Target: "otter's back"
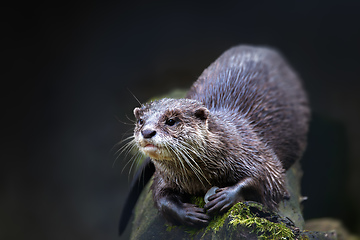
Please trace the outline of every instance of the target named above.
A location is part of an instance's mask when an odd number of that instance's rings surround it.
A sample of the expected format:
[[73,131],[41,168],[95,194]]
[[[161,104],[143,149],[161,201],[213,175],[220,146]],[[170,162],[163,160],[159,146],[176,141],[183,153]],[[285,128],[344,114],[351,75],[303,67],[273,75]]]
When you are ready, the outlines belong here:
[[245,118],[250,122],[254,129],[275,152],[283,164],[285,169],[288,169],[301,155],[306,145],[306,136],[308,128],[308,123],[310,115],[307,98],[299,78],[279,54],[271,49],[246,46],[238,46],[230,49],[223,54],[205,70],[189,91],[187,97],[201,102],[211,111],[230,111],[235,112],[232,119],[227,119],[236,124],[237,119]]

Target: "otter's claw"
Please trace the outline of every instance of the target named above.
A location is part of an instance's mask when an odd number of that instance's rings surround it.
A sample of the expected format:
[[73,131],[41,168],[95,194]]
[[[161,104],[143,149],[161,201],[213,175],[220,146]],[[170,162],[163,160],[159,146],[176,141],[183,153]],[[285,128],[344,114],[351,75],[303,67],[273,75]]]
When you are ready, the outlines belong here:
[[208,214],[213,215],[216,213],[223,213],[230,209],[233,205],[242,200],[242,198],[239,194],[239,190],[236,185],[232,187],[218,188],[215,193],[208,198],[209,201],[204,207]]
[[176,225],[184,225],[194,227],[202,227],[207,226],[210,220],[210,216],[206,215],[204,208],[200,208],[193,204],[187,203],[180,203],[182,204],[177,204],[170,207],[163,206],[162,211],[163,216],[170,222]]
[[202,208],[200,208],[193,204],[185,203],[183,205],[184,213],[182,217],[182,222],[181,224],[194,227],[202,227],[208,225],[210,218],[207,214],[206,216],[205,210]]

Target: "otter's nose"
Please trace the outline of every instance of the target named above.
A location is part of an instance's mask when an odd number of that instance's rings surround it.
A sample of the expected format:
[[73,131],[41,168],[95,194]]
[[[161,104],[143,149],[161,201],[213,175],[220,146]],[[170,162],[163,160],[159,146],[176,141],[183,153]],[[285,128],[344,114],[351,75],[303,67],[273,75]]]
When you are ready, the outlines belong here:
[[141,132],[144,138],[152,138],[156,133],[156,131],[151,129],[145,129],[147,130],[142,130]]

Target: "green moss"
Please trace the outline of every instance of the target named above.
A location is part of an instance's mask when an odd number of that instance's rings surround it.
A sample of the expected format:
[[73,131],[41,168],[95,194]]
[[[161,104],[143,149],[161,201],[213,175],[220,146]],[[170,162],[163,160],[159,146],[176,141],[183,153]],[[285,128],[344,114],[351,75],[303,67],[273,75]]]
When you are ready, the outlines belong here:
[[[229,219],[229,223],[226,227],[236,230],[239,225],[244,227],[257,234],[259,238],[264,240],[271,239],[294,239],[295,236],[291,229],[289,228],[282,222],[278,223],[272,222],[264,218],[258,216],[251,211],[249,206],[254,207],[260,211],[267,211],[260,204],[252,203],[247,203],[239,202],[232,207],[228,212],[222,215],[218,215],[214,217],[206,228],[201,229],[186,227],[181,227],[184,231],[188,233],[190,238],[193,238],[196,234],[201,234],[200,240],[202,239],[209,233],[215,234],[224,226],[226,219]],[[204,207],[205,203],[202,197],[191,197],[191,203],[195,204],[200,207]],[[166,231],[171,231],[177,227],[173,226],[168,226]]]
[[268,220],[264,218],[258,217],[251,213],[249,206],[244,203],[240,202],[232,207],[229,211],[229,215],[231,219],[229,223],[235,229],[239,224],[247,227],[248,228],[253,228],[256,233],[259,237],[259,239],[294,239],[294,233],[283,223],[275,223]]
[[309,240],[308,236],[304,235],[302,235],[300,239],[301,240]]
[[203,208],[205,204],[204,198],[203,197],[193,196],[190,198],[190,202],[196,205],[201,208]]
[[[209,225],[204,229],[186,228],[184,229],[190,236],[192,238],[197,234],[202,233],[200,239],[204,238],[206,234],[211,233],[216,233],[224,226],[226,219],[230,218],[229,219],[229,223],[227,226],[236,230],[238,225],[242,225],[258,235],[259,239],[294,239],[294,233],[283,223],[275,223],[268,220],[264,218],[254,215],[251,211],[249,205],[241,202],[232,207],[228,212],[222,215],[217,215],[214,219],[210,221]],[[193,203],[199,203],[199,199],[194,199]],[[257,209],[260,205],[257,204]],[[199,207],[201,204],[201,200],[200,202]]]
[[195,235],[203,233],[199,239],[203,239],[207,233],[212,232],[215,234],[216,232],[222,228],[228,215],[226,214],[223,215],[219,215],[214,217],[215,218],[211,220],[209,224],[206,228],[198,229],[196,228],[184,227],[184,231],[190,235],[190,238],[193,238]]
[[165,224],[167,228],[166,227],[166,231],[170,232],[178,226]]
[[[166,230],[168,231],[172,231],[174,229],[178,228],[182,229],[187,233],[188,233],[190,238],[193,238],[195,235],[203,233],[202,234],[200,238],[201,240],[207,233],[212,232],[216,233],[221,227],[223,227],[225,221],[228,216],[228,214],[224,214],[222,215],[218,215],[216,216],[212,219],[207,227],[201,229],[183,226],[172,226],[168,225]],[[192,196],[190,200],[190,202],[202,208],[204,207],[205,203],[204,199],[202,197]]]
[[205,234],[210,231],[213,231],[215,233],[220,230],[223,226],[228,216],[226,213],[222,215],[218,215],[214,217],[215,218],[211,220],[209,224],[206,228],[205,230]]
[[[224,215],[218,215],[213,218],[209,223],[209,224],[205,229],[203,236],[207,234],[208,232],[212,231],[215,233],[223,226],[225,221],[228,216],[227,214],[222,214]],[[192,197],[191,200],[192,203],[202,208],[204,207],[205,203],[204,198],[200,197]],[[200,232],[202,230],[196,229],[189,229],[185,232],[191,233],[189,234],[194,235]]]

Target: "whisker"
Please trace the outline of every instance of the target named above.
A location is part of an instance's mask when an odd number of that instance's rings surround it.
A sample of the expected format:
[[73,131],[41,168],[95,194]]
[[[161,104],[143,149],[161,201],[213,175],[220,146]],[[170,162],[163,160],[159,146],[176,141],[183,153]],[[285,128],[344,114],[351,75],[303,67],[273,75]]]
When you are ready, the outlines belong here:
[[139,104],[140,105],[142,105],[138,98],[127,88],[127,89],[135,99]]
[[177,157],[176,161],[174,158],[175,162],[176,165],[177,159],[180,163],[180,167],[181,165],[180,172],[181,174],[183,179],[185,180],[187,179],[186,168],[183,162],[183,160],[179,155],[177,149],[170,145],[166,144],[165,145],[169,151],[170,152],[171,152]]
[[[201,154],[201,152],[199,152],[199,149],[202,149],[202,147],[195,148],[193,143],[193,145],[192,145],[184,141],[181,141],[181,144],[186,148],[184,149],[194,154],[197,158],[198,159],[202,161],[205,165],[207,164],[205,160],[203,158],[208,159],[206,155],[207,154]],[[191,155],[191,154],[188,153],[189,159],[195,163],[197,167],[197,170],[206,181],[210,184],[209,180],[206,177],[204,173],[198,164]],[[197,145],[200,146],[200,145],[201,144]]]
[[[122,174],[124,170],[128,165],[129,163],[134,161],[135,158],[136,160],[139,156],[139,153],[141,156],[141,153],[140,152],[136,152],[127,162],[124,166],[121,172]],[[134,148],[137,146],[133,145],[130,150],[134,149]],[[126,156],[127,157],[130,152],[131,151],[129,151]]]
[[131,126],[135,125],[135,122],[137,122],[133,119],[129,118],[129,117],[127,114],[125,115],[126,117],[131,123],[127,123],[127,125],[133,125]]
[[[129,133],[130,129],[126,131],[122,136],[121,140],[119,142],[115,143],[113,147],[109,150],[112,151],[120,145],[121,145],[125,142],[130,140],[130,139],[134,138],[134,137],[133,133]],[[125,138],[124,138],[127,134],[129,136]],[[115,154],[117,153],[116,151]]]
[[126,122],[125,122],[121,120],[116,116],[115,117],[116,120],[120,123],[126,125],[134,125],[135,121],[132,119],[127,116],[129,115],[125,115],[128,121],[129,119],[130,123]]
[[115,153],[116,154],[120,154],[118,153],[122,154],[129,146],[130,145],[134,144],[133,145],[137,144],[135,142],[135,140],[133,136],[131,136],[127,138],[122,141],[118,144],[116,145],[119,145],[126,141],[130,141],[128,142],[119,148]]
[[[188,150],[183,146],[182,149],[180,144],[179,150],[180,149],[184,150],[185,151],[179,151],[179,152],[182,156],[185,161],[188,165],[199,180],[202,184],[203,185],[205,186],[201,178],[202,177],[208,182],[209,182],[204,174],[202,170],[198,164],[193,158],[189,152],[185,150]],[[178,142],[177,145],[179,146]],[[195,167],[194,165],[195,163]]]
[[[131,159],[132,164],[131,164],[128,175],[128,181],[130,181],[131,172],[133,171],[133,175],[134,175],[136,171],[135,170],[138,169],[139,163],[142,158],[142,154],[139,152],[137,152]],[[134,168],[134,164],[135,166],[136,164],[135,169],[132,168]]]
[[115,146],[117,146],[126,141],[129,141],[118,149],[118,150],[113,154],[117,156],[113,162],[112,166],[113,168],[120,157],[126,151],[125,158],[127,158],[128,154],[131,153],[136,146],[135,139],[134,141],[133,136],[129,136],[129,137],[121,141],[113,147],[114,150]]

